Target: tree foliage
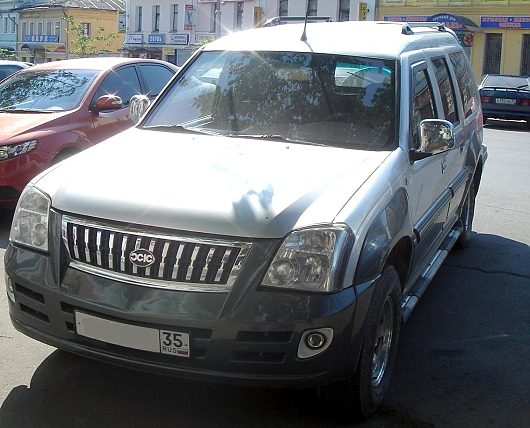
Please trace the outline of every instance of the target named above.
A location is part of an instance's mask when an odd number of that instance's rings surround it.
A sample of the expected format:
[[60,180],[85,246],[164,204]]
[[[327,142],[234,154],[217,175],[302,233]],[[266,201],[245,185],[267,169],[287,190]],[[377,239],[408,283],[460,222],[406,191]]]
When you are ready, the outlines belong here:
[[14,51],[2,48],[0,48],[0,59],[7,60],[18,60],[18,58],[15,52]]
[[113,40],[117,38],[116,33],[107,33],[107,30],[103,26],[96,27],[95,34],[86,35],[84,24],[76,21],[72,16],[66,16],[65,19],[67,23],[67,32],[69,35],[69,52],[80,57],[88,57],[111,52],[110,46],[112,45]]

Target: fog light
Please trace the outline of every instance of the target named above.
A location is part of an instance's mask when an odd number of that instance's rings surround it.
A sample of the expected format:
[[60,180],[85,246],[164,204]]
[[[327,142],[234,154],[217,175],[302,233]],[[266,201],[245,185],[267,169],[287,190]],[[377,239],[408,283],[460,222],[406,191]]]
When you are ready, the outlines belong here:
[[312,333],[308,334],[305,338],[305,342],[308,347],[315,350],[322,348],[325,344],[326,342],[326,337],[321,333],[319,332],[315,332],[317,333]]
[[333,338],[333,328],[319,328],[306,331],[302,334],[298,349],[298,358],[305,359],[319,354],[327,349],[330,345]]
[[15,297],[14,290],[12,282],[6,273],[5,277],[7,292],[8,297],[11,302],[14,303],[15,303]]

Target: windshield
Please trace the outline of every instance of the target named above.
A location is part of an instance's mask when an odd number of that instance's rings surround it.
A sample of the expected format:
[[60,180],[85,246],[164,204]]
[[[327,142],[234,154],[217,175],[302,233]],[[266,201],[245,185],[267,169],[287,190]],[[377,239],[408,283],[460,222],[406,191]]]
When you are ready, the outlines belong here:
[[289,140],[357,149],[388,150],[395,146],[395,61],[325,54],[281,52],[203,52],[168,91],[151,111],[143,126],[184,129],[229,136],[248,136]]
[[58,111],[75,109],[79,104],[99,72],[94,70],[29,70],[17,74],[7,79],[0,84],[0,110],[7,111],[11,110],[40,111]]
[[524,77],[513,76],[493,75],[488,75],[485,80],[483,86],[488,87],[514,88],[529,89],[530,78]]

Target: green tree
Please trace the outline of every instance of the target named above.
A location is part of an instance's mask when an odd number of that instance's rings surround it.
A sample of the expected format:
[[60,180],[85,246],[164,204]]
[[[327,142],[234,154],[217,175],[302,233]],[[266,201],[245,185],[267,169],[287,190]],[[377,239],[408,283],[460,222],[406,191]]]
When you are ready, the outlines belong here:
[[[88,57],[110,52],[111,52],[110,47],[113,41],[117,37],[116,33],[107,33],[105,28],[100,26],[96,28],[95,35],[87,35],[86,28],[83,23],[76,22],[72,16],[66,16],[65,19],[67,23],[67,32],[69,36],[69,52],[80,57]],[[103,48],[99,47],[102,44],[97,42],[103,42]]]
[[1,48],[0,49],[0,59],[9,60],[18,60],[18,58],[15,52],[7,49]]

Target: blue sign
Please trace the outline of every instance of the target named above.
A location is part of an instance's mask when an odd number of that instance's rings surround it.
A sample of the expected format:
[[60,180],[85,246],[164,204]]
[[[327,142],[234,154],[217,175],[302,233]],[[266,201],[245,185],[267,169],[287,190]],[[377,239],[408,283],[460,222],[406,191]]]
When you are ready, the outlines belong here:
[[153,44],[165,44],[165,34],[149,34],[148,37],[148,43]]
[[24,35],[24,42],[38,42],[51,43],[55,43],[59,42],[59,36],[53,35]]
[[442,14],[437,14],[430,17],[428,21],[435,22],[439,22],[444,24],[444,26],[453,30],[460,30],[464,28],[464,27],[463,23],[458,20],[458,18],[450,14],[444,13],[440,13]]
[[505,28],[520,29],[530,29],[530,16],[481,16],[480,28],[494,28],[501,29]]

